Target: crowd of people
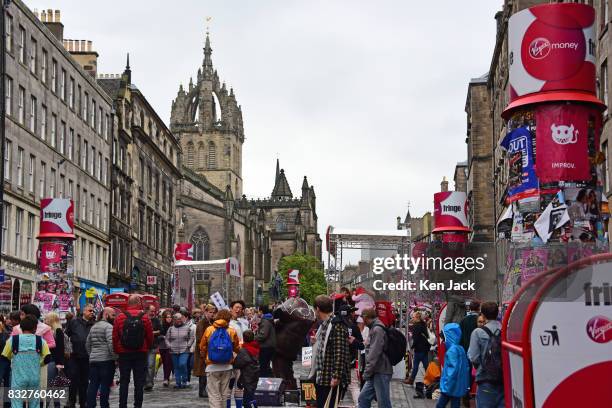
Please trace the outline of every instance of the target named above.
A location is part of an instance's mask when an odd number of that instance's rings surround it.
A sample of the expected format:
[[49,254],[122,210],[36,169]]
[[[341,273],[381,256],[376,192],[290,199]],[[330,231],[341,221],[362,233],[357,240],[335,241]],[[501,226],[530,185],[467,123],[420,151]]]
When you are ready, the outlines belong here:
[[[282,377],[285,389],[297,388],[294,380],[286,378],[279,337],[279,304],[248,309],[242,299],[231,302],[228,309],[217,310],[214,305],[205,304],[191,310],[177,306],[159,311],[152,305],[144,308],[138,295],[130,296],[125,311],[106,307],[95,316],[94,306],[86,305],[76,316],[68,315],[63,324],[56,313],[48,313],[43,319],[36,305],[24,304],[20,310],[0,319],[0,384],[6,387],[25,389],[68,388],[67,400],[51,400],[47,406],[109,407],[110,389],[119,386],[119,408],[127,408],[129,384],[133,382],[134,408],[142,407],[145,393],[152,391],[159,370],[163,376],[160,386],[180,390],[191,387],[192,376],[197,377],[198,397],[207,399],[211,408],[242,407],[257,407],[256,389],[260,378]],[[314,317],[300,346],[312,346],[312,360],[307,378],[315,384],[317,407],[335,408],[348,394],[358,408],[369,408],[375,399],[380,408],[391,407],[390,386],[395,364],[406,358],[408,371],[405,383],[415,387],[415,398],[433,397],[438,400],[437,407],[459,407],[462,401],[469,406],[470,393],[476,388],[477,408],[502,407],[504,401],[499,350],[498,304],[471,302],[466,316],[459,322],[446,324],[439,335],[445,347],[444,360],[438,362],[436,348],[439,343],[428,311],[413,310],[408,327],[408,340],[401,331],[383,323],[369,298],[364,308],[364,289],[353,292],[343,289],[337,296],[320,295],[313,301]],[[21,407],[21,400],[5,400],[5,406]],[[425,373],[423,381],[416,381],[420,366]],[[30,406],[37,407],[37,402],[33,400]]]

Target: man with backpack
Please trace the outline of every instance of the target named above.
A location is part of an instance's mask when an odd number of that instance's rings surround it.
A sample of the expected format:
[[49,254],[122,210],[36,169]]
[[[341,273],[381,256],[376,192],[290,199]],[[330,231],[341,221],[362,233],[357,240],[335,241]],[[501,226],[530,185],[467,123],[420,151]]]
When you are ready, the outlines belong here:
[[484,326],[475,329],[471,335],[469,348],[467,353],[469,359],[477,369],[476,380],[478,387],[476,400],[477,408],[500,408],[504,407],[504,390],[501,357],[501,323],[497,321],[498,311],[498,305],[494,302],[486,302],[481,305],[481,312],[486,321]]
[[358,408],[369,408],[375,396],[380,408],[391,408],[390,391],[390,383],[393,372],[393,367],[389,358],[386,352],[387,334],[387,329],[378,318],[375,309],[367,309],[362,312],[362,317],[366,326],[369,328],[369,343],[366,349],[365,369],[363,375],[365,383],[359,395],[358,404]]
[[83,308],[82,315],[73,319],[67,324],[65,333],[69,339],[72,346],[72,351],[67,366],[68,371],[71,382],[69,389],[69,401],[68,406],[73,407],[76,405],[77,397],[81,408],[85,408],[87,401],[87,393],[89,374],[89,355],[86,349],[86,341],[91,328],[95,322],[95,315],[93,305],[88,304]]
[[130,295],[127,309],[117,315],[113,328],[113,349],[118,355],[120,375],[120,389],[119,408],[127,408],[128,391],[131,373],[134,377],[134,408],[142,408],[144,388],[147,365],[147,354],[153,345],[153,329],[149,316],[144,312],[140,297],[136,295]]
[[233,316],[229,310],[222,309],[217,312],[214,323],[206,329],[199,345],[200,354],[201,358],[205,359],[207,382],[207,390],[210,408],[225,408],[231,394],[229,385],[233,370],[234,353],[237,354],[240,348],[238,336],[234,329],[229,327],[229,322]]

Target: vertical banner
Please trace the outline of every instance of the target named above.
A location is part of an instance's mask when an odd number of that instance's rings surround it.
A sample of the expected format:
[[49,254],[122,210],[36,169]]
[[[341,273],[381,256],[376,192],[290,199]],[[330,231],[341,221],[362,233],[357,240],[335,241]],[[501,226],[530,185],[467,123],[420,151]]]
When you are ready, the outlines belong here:
[[175,261],[181,260],[185,260],[189,261],[193,260],[193,244],[189,243],[181,242],[175,243],[174,256]]
[[566,181],[587,181],[591,179],[588,150],[588,122],[591,109],[585,106],[574,104],[570,105],[563,103],[541,105],[536,108],[536,121],[537,125],[536,134],[537,156],[536,173],[541,182]]
[[539,195],[538,186],[538,182],[534,166],[533,136],[529,130],[523,126],[507,134],[500,144],[508,153],[509,161],[508,190],[508,195],[507,202],[511,202],[525,198]]

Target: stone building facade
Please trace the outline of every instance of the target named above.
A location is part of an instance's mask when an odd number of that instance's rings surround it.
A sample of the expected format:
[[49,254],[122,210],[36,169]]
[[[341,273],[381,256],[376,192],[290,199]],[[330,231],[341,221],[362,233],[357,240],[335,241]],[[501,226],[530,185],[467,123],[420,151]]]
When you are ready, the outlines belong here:
[[[117,130],[113,138],[112,151],[111,195],[112,213],[110,229],[112,238],[109,287],[123,287],[127,290],[151,293],[159,296],[162,304],[170,304],[172,259],[175,231],[176,189],[180,179],[180,145],[142,93],[132,82],[129,55],[125,71],[120,75],[98,75],[98,82],[113,99],[117,120]],[[156,283],[148,284],[147,277],[151,277]]]
[[494,213],[495,205],[494,201],[493,166],[493,138],[491,134],[491,115],[489,99],[489,91],[487,87],[488,75],[484,75],[480,77],[472,79],[469,84],[465,110],[467,114],[467,172],[466,189],[469,205],[468,219],[471,231],[471,241],[477,241],[492,242],[494,235]]
[[74,247],[75,297],[84,289],[91,287],[104,288],[106,281],[109,247],[110,185],[109,168],[112,114],[112,101],[96,83],[94,77],[79,65],[64,46],[63,29],[59,11],[45,11],[39,16],[32,12],[20,0],[15,0],[7,7],[6,18],[7,49],[6,58],[6,137],[4,161],[4,212],[3,217],[2,266],[12,284],[12,309],[31,300],[37,271],[36,258],[40,205],[40,199],[48,197],[64,197],[74,199],[75,239]]
[[[314,190],[304,177],[301,197],[294,198],[285,176],[278,163],[271,197],[257,200],[249,199],[243,194],[242,147],[245,140],[241,109],[233,89],[226,89],[212,63],[212,50],[208,34],[205,41],[203,65],[198,69],[195,83],[191,78],[187,89],[180,85],[176,98],[172,102],[170,129],[179,141],[183,154],[182,178],[177,198],[178,241],[193,243],[195,260],[223,259],[232,256],[238,258],[242,267],[243,279],[242,296],[247,303],[254,303],[257,296],[268,289],[268,284],[278,269],[278,262],[282,256],[302,252],[321,258],[321,240],[317,231],[316,198]],[[196,282],[196,291],[199,298],[206,298],[206,282]]]

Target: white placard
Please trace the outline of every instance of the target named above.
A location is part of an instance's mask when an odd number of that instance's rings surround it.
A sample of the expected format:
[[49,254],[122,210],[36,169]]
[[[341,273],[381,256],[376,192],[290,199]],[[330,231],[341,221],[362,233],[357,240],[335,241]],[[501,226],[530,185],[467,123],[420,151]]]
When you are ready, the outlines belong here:
[[302,350],[302,367],[311,367],[312,361],[312,356],[313,348],[311,347],[303,347]]
[[219,292],[214,292],[216,293],[212,294],[210,298],[215,306],[216,306],[218,310],[227,309],[229,309],[222,296]]

